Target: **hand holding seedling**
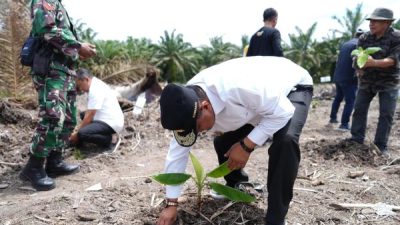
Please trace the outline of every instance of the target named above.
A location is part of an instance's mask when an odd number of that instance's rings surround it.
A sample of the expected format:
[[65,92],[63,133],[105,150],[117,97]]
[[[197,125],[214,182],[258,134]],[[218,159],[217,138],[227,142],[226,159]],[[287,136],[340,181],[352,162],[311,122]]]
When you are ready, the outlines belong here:
[[[189,153],[190,158],[195,172],[195,177],[189,174],[183,173],[164,173],[152,176],[153,179],[162,184],[167,185],[180,185],[184,183],[191,178],[192,178],[197,187],[197,204],[200,212],[202,201],[202,191],[205,186],[208,185],[215,191],[220,194],[224,195],[228,199],[233,201],[242,202],[252,202],[256,200],[254,196],[236,189],[214,182],[208,182],[209,177],[214,179],[223,177],[229,174],[231,171],[228,167],[228,163],[227,161],[220,165],[218,167],[207,173],[205,171],[199,160],[191,153]],[[176,220],[177,210],[178,209],[174,206],[163,209],[157,222],[157,225],[171,225]],[[235,158],[240,156],[235,154],[233,150],[236,149],[241,150],[245,154],[247,154],[247,158],[242,165],[245,166],[248,158],[249,153],[246,152],[240,149],[240,145],[237,143],[238,147],[233,147],[231,154],[235,155]]]
[[359,48],[352,51],[351,54],[352,56],[356,56],[356,65],[358,68],[356,69],[363,69],[364,67],[373,66],[373,63],[374,59],[369,55],[371,55],[381,50],[381,48],[377,47],[370,47],[364,50],[362,47],[359,47]]

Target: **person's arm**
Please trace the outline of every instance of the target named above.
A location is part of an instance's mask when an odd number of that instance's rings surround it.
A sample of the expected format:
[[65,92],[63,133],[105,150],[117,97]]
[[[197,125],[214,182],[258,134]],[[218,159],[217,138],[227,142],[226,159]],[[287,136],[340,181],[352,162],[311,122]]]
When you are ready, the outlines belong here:
[[[61,10],[63,10],[63,6],[58,1],[54,3],[50,3],[45,0],[41,1],[33,1],[33,16],[32,29],[33,33],[37,36],[43,37],[45,41],[49,43],[65,55],[69,57],[74,61],[78,60],[79,58],[84,59],[93,56],[96,52],[93,45],[86,43],[80,43],[75,37],[73,33],[69,27],[69,22],[67,18],[63,19],[66,24],[62,27],[58,27],[56,23],[56,19]],[[62,16],[66,17],[68,15],[65,14]]]
[[248,137],[250,141],[259,146],[261,146],[267,139],[272,137],[274,133],[283,128],[293,115],[295,109],[293,105],[290,101],[286,96],[282,94],[269,93],[257,94],[247,91],[246,93],[243,89],[239,89],[236,99],[240,99],[240,104],[242,104],[246,107],[252,110],[262,118],[258,125],[249,133]]
[[391,48],[389,53],[387,57],[382,59],[374,59],[373,57],[369,56],[367,61],[364,67],[363,68],[373,67],[378,68],[386,68],[399,65],[400,55],[400,39],[395,43],[394,43],[392,48]]
[[228,167],[232,170],[245,167],[249,158],[250,154],[245,148],[254,149],[257,145],[260,146],[276,132],[286,125],[286,124],[294,114],[294,107],[290,101],[286,96],[277,95],[268,97],[268,96],[256,94],[252,92],[241,89],[238,89],[234,95],[233,98],[239,101],[238,104],[243,105],[251,110],[253,110],[262,117],[260,122],[250,133],[247,137],[243,139],[243,143],[235,143],[225,155],[228,159]]
[[[183,147],[178,144],[173,137],[170,144],[168,153],[166,159],[165,168],[164,173],[181,173],[185,172],[189,157],[190,148]],[[177,214],[177,206],[169,206],[162,210],[157,221],[157,225],[171,225],[175,222]],[[166,197],[168,201],[177,201],[178,197],[181,195],[182,185],[174,186],[166,185]]]
[[83,119],[79,125],[78,126],[78,130],[84,127],[92,122],[97,110],[87,110],[86,112],[85,110],[85,115]]
[[253,35],[250,40],[248,50],[247,49],[246,57],[253,56],[254,56],[254,40],[255,36],[254,38],[255,35]]
[[86,112],[85,110],[85,115],[83,119],[80,124],[76,127],[74,132],[71,135],[69,139],[72,143],[77,143],[79,141],[78,136],[78,132],[79,130],[92,122],[94,117],[96,113],[96,110],[87,110]]
[[282,57],[283,55],[283,51],[281,45],[281,36],[279,30],[274,30],[273,35],[272,41],[273,55],[274,56]]
[[391,58],[377,59],[373,59],[370,55],[366,63],[363,68],[371,68],[369,67],[376,68],[385,68],[390,67],[394,65],[395,65],[395,60],[394,60]]

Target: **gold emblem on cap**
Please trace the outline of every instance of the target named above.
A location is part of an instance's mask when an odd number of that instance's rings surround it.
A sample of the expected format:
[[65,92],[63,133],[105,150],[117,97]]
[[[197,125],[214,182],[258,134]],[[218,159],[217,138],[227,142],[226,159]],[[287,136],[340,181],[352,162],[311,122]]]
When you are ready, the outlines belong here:
[[181,145],[187,147],[193,145],[196,139],[196,136],[194,132],[193,131],[185,136],[182,136],[177,133],[174,130],[174,135],[177,142]]

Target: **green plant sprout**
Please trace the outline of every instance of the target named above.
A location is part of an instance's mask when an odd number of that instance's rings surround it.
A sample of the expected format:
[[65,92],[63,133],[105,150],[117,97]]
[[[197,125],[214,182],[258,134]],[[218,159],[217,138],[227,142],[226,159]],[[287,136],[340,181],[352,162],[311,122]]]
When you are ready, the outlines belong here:
[[363,68],[367,61],[369,56],[381,50],[381,48],[379,47],[369,47],[364,50],[362,47],[357,48],[359,49],[354,49],[351,53],[352,56],[356,56],[357,58],[357,65],[359,68]]
[[207,184],[215,191],[220,194],[225,196],[229,200],[240,202],[252,202],[256,200],[254,196],[230,187],[214,182],[207,182],[208,178],[219,178],[228,175],[231,171],[228,167],[226,162],[222,164],[213,170],[208,173],[206,173],[203,167],[198,159],[191,153],[189,153],[191,161],[195,171],[195,176],[193,177],[192,175],[184,173],[164,173],[152,176],[153,179],[162,184],[167,185],[180,185],[186,182],[189,178],[193,179],[197,187],[197,203],[199,210],[201,209],[202,199],[202,193],[203,189]]
[[73,155],[75,159],[80,160],[84,159],[85,158],[83,154],[80,150],[79,148],[75,148],[73,152]]

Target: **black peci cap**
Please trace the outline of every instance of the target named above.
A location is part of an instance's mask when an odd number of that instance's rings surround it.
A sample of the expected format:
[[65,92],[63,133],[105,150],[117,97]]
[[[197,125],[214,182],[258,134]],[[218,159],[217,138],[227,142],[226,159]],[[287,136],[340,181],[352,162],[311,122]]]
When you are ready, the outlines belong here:
[[174,84],[168,84],[162,91],[160,99],[161,121],[162,126],[166,129],[172,130],[174,134],[176,140],[181,146],[188,147],[192,146],[196,142],[197,136],[196,124],[198,105],[198,101],[199,99],[196,93],[193,89],[187,87]]

